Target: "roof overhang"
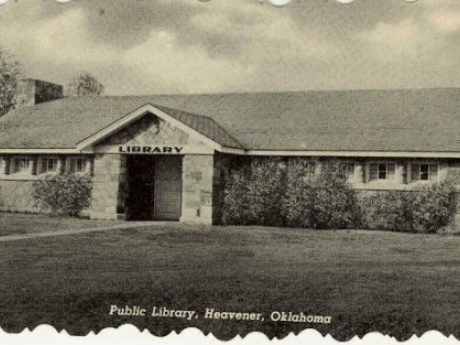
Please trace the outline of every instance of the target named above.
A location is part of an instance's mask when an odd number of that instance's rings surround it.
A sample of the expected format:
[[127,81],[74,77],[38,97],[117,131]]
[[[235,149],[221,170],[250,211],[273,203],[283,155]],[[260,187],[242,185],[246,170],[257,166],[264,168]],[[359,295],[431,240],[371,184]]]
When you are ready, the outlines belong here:
[[[331,157],[354,158],[427,158],[450,159],[460,159],[460,152],[425,152],[403,151],[320,151],[298,150],[245,150],[232,148],[220,147],[220,152],[230,154],[253,156],[273,156],[296,157]],[[90,154],[94,153],[90,148],[81,150],[77,149],[44,149],[16,148],[14,149],[0,149],[0,154]]]
[[321,151],[299,150],[249,150],[244,153],[251,156],[304,156],[327,157],[336,157],[377,158],[460,158],[460,152],[433,152],[403,151]]
[[92,153],[89,151],[74,149],[63,149],[43,148],[16,148],[12,149],[0,149],[0,154],[73,154]]

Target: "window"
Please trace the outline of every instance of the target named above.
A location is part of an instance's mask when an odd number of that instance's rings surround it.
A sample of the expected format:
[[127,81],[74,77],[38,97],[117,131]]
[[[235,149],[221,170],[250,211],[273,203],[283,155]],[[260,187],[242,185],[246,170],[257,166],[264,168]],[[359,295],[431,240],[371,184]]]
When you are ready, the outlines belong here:
[[415,182],[420,181],[437,181],[438,169],[438,164],[422,164],[416,163],[418,164],[412,164],[411,167],[411,180]]
[[339,165],[340,172],[343,172],[347,178],[349,178],[353,177],[355,169],[355,165],[354,163],[346,162],[340,162]]
[[394,180],[395,178],[395,164],[393,163],[371,163],[370,166],[370,181],[390,180]]
[[72,173],[78,173],[85,172],[86,170],[86,159],[84,158],[71,158],[70,161],[69,168],[69,172]]
[[26,157],[16,157],[14,160],[14,170],[13,168],[14,173],[31,172],[31,169],[32,161],[30,158]]
[[46,157],[41,159],[40,170],[41,173],[53,173],[57,172],[58,162],[58,158]]

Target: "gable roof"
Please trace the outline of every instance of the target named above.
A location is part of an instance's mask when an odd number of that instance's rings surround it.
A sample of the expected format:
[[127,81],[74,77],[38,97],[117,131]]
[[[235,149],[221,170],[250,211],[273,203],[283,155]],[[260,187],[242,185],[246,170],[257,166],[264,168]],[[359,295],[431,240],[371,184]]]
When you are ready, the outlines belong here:
[[436,88],[430,89],[326,91],[192,95],[132,96],[66,98],[27,108],[16,109],[0,118],[0,149],[28,148],[32,149],[47,148],[75,148],[78,143],[146,104],[150,104],[225,147],[252,150],[291,151],[327,151],[460,152],[460,88]]

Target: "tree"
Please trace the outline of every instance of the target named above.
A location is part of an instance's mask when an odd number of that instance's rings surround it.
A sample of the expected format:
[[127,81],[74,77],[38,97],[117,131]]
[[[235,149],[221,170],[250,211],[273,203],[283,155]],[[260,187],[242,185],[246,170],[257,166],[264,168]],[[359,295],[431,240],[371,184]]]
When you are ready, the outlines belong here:
[[15,56],[1,46],[0,47],[0,116],[4,115],[7,112],[14,107],[14,97],[17,85],[18,80],[22,73],[22,68],[20,64],[16,59]]
[[97,95],[99,96],[103,94],[105,87],[93,76],[87,72],[81,72],[76,76],[71,79],[68,85],[67,90],[68,95],[73,96],[77,96],[77,97],[89,95]]

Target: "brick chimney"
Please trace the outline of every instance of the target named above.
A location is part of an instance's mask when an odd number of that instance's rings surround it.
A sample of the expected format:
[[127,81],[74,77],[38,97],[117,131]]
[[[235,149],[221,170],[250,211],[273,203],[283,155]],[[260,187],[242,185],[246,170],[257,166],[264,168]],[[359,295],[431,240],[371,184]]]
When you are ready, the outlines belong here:
[[15,98],[15,108],[29,107],[41,103],[58,99],[63,97],[63,86],[56,84],[40,80],[32,79],[20,79],[17,84]]

